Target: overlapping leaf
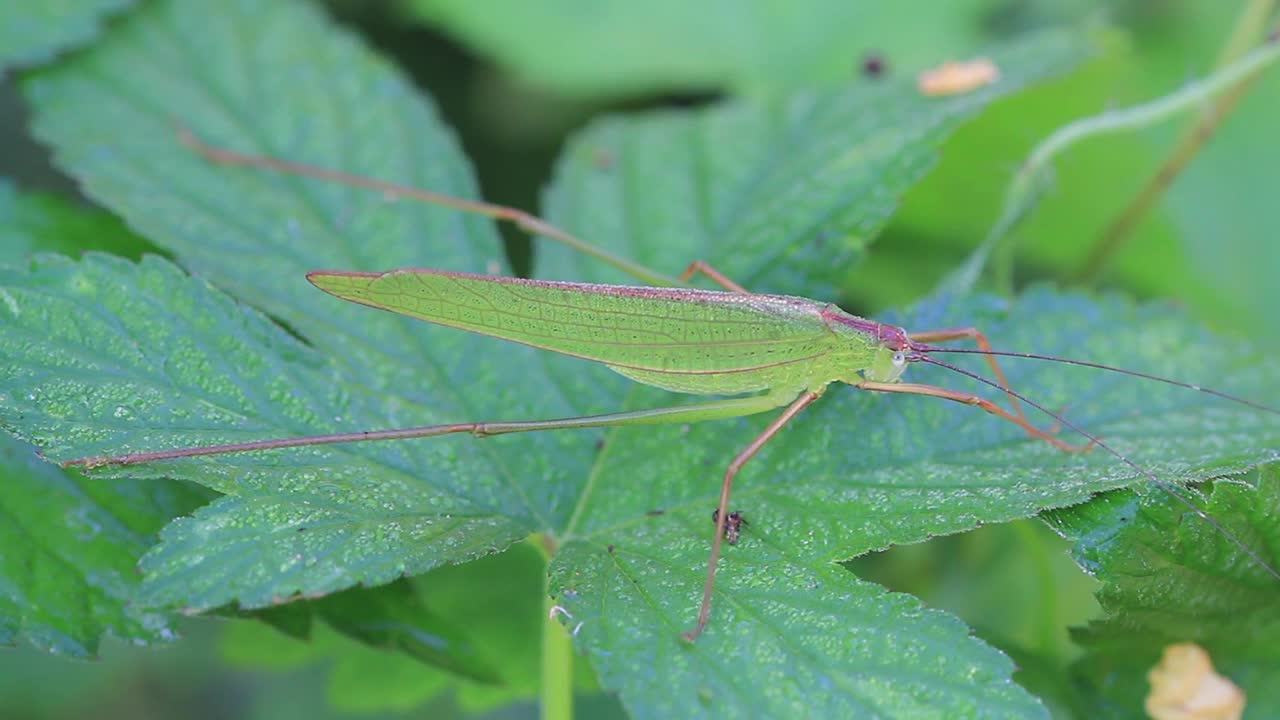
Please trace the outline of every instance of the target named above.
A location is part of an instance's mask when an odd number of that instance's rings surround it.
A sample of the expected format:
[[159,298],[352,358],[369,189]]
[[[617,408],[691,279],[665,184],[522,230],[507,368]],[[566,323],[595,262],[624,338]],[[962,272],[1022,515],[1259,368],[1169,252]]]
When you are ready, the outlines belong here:
[[[414,13],[503,64],[524,81],[571,95],[607,96],[650,91],[730,89],[747,90],[790,88],[807,84],[843,84],[857,77],[864,59],[876,55],[892,69],[917,68],[974,51],[993,34],[992,15],[1006,9],[992,0],[935,0],[921,16],[897,12],[891,4],[842,0],[801,4],[775,0],[750,0],[727,5],[661,0],[640,5],[619,0],[597,0],[589,8],[562,0],[533,3],[511,0],[479,4],[462,0],[415,0],[407,5]],[[1044,8],[1021,8],[1020,25],[1032,20],[1027,15],[1048,15]],[[1054,8],[1058,17],[1074,12]]]
[[47,61],[64,49],[83,43],[98,33],[105,18],[132,5],[134,0],[50,0],[46,2],[9,2],[0,7],[0,73],[12,65],[24,65]]
[[[80,269],[50,267],[43,279],[91,292],[66,299],[116,352],[95,348],[95,363],[111,357],[113,374],[94,385],[100,425],[80,435],[59,433],[47,450],[159,446],[363,426],[399,426],[481,415],[573,414],[554,383],[538,371],[533,353],[518,349],[500,354],[466,335],[440,339],[411,322],[375,317],[319,296],[301,277],[315,267],[374,269],[417,264],[479,269],[501,259],[492,228],[454,212],[387,207],[377,195],[211,166],[176,141],[174,117],[212,139],[460,194],[472,194],[472,181],[450,136],[400,77],[312,12],[287,3],[262,14],[258,3],[227,4],[210,18],[199,4],[159,5],[119,28],[112,42],[32,82],[29,95],[41,111],[36,126],[93,196],[120,212],[134,228],[180,256],[189,267],[273,313],[310,341],[310,349],[156,261],[135,268],[96,259]],[[515,439],[511,458],[476,443],[385,444],[298,455],[152,467],[146,474],[194,479],[234,494],[166,531],[166,545],[150,559],[152,600],[210,608],[235,599],[257,606],[295,591],[324,592],[362,581],[379,582],[502,547],[565,512],[586,469],[556,451],[592,443],[579,436]],[[522,455],[553,481],[537,488],[520,484]],[[521,364],[534,366],[521,376],[544,393],[527,393],[501,379]],[[325,562],[292,563],[302,549],[330,558]],[[118,304],[122,322],[88,310]],[[191,556],[184,549],[200,548],[201,567],[188,577]],[[234,493],[255,486],[264,493],[251,502]],[[260,558],[254,569],[240,566],[248,556]],[[32,412],[28,426],[47,435]]]
[[41,251],[53,251],[75,255],[87,249],[97,249],[135,258],[148,248],[145,241],[125,229],[121,223],[106,212],[77,207],[53,195],[19,191],[10,183],[0,178],[0,264],[16,264]]
[[[57,654],[96,656],[99,639],[105,633],[139,644],[173,639],[174,634],[167,614],[147,609],[134,602],[139,580],[134,566],[141,554],[155,543],[157,530],[167,521],[205,501],[205,495],[185,486],[128,480],[109,485],[59,470],[35,456],[34,448],[7,436],[0,437],[0,546],[6,549],[0,553],[0,643],[25,642]],[[17,263],[39,248],[75,252],[103,239],[122,249],[136,249],[141,242],[102,212],[86,212],[50,197],[18,192],[0,182],[0,265]]]
[[[468,560],[541,530],[563,542],[553,565],[553,590],[581,625],[576,638],[606,683],[638,717],[785,714],[819,700],[831,711],[1008,716],[1039,715],[1038,703],[1009,681],[1010,663],[952,619],[861,581],[830,563],[868,550],[1076,502],[1097,490],[1131,483],[1135,474],[1104,455],[1064,456],[982,415],[940,402],[860,395],[836,389],[748,467],[735,498],[752,521],[745,540],[724,559],[712,627],[695,647],[676,639],[695,614],[719,474],[765,419],[619,431],[354,445],[160,463],[106,473],[191,479],[228,495],[171,527],[145,563],[149,601],[204,609],[233,601],[260,607],[297,593],[318,594]],[[173,115],[212,142],[464,195],[475,193],[464,161],[432,112],[396,74],[300,5],[231,2],[212,14],[195,1],[156,4],[138,15],[101,47],[33,80],[38,133],[88,192],[198,275],[190,278],[161,260],[46,260],[2,276],[0,423],[38,442],[51,457],[459,420],[540,418],[672,403],[670,395],[626,386],[602,368],[345,305],[310,289],[301,274],[315,268],[370,270],[417,265],[478,271],[502,268],[491,228],[451,211],[388,205],[376,196],[333,185],[208,164],[175,142]],[[1246,347],[1224,346],[1166,311],[1041,291],[1008,307],[979,300],[921,310],[907,319],[914,327],[983,323],[1004,346],[1064,353],[1092,349],[1097,359],[1178,375],[1228,379],[1242,392],[1261,395],[1280,384],[1277,371]],[[1274,455],[1280,423],[1184,394],[1150,390],[1109,377],[1026,365],[1010,377],[1049,407],[1060,407],[1172,481],[1240,469]],[[657,166],[596,221],[570,219],[575,232],[620,225],[612,213],[655,209],[648,195],[670,179]],[[821,227],[824,204],[786,204],[754,220],[767,228]],[[542,273],[591,280],[605,275],[548,252]],[[911,100],[881,118],[899,123],[941,107]],[[1010,83],[1046,69],[1034,52],[1015,65]],[[659,252],[593,233],[592,238],[644,259]],[[724,243],[702,256],[737,272],[732,248]],[[857,154],[843,158],[870,198],[881,179],[857,172]],[[287,323],[296,337],[221,291]],[[908,142],[900,153],[907,166],[926,154]],[[557,204],[576,201],[569,185],[556,189]],[[891,108],[894,94],[864,99]],[[915,379],[950,381],[920,368]],[[836,137],[845,127],[809,128]]]
[[[747,467],[735,490],[734,503],[752,521],[746,540],[723,559],[712,628],[695,647],[653,642],[653,633],[680,630],[695,616],[707,533],[722,465],[762,426],[758,421],[612,433],[579,528],[556,561],[556,585],[582,625],[580,641],[600,654],[596,664],[606,685],[623,684],[644,698],[668,697],[670,704],[652,708],[654,717],[676,711],[683,699],[707,691],[717,699],[716,712],[748,714],[763,707],[781,717],[798,710],[785,682],[763,694],[743,693],[736,682],[745,664],[770,677],[817,677],[826,672],[845,680],[844,693],[826,692],[830,712],[853,713],[904,702],[895,692],[880,691],[923,651],[901,636],[917,639],[922,627],[886,624],[872,590],[831,571],[831,562],[888,544],[906,542],[1085,499],[1090,491],[1133,481],[1135,473],[1098,450],[1084,457],[1063,455],[971,410],[927,399],[871,397],[836,389]],[[1208,404],[1201,397],[1046,365],[1012,367],[1010,381],[1050,407],[1070,406],[1070,417],[1106,437],[1106,442],[1169,481],[1237,470],[1273,457],[1280,444],[1280,423],[1273,417]],[[1280,388],[1280,376],[1259,353],[1216,346],[1159,307],[1143,309],[1039,292],[1020,299],[1008,312],[971,304],[916,318],[915,328],[979,321],[1001,345],[1063,353],[1088,346],[1092,358],[1197,377],[1235,377],[1242,388]],[[1261,591],[1280,597],[1280,586],[1253,566]],[[636,467],[655,466],[653,479],[636,489]],[[931,665],[939,682],[958,673],[957,666]],[[913,378],[957,384],[944,375],[913,370]],[[652,506],[666,510],[659,519],[638,519]],[[984,664],[956,651],[949,660]],[[1245,563],[1238,551],[1221,560]],[[691,487],[690,474],[701,477],[702,487]]]
[[[534,699],[538,690],[540,631],[547,621],[541,596],[545,581],[545,562],[529,544],[519,544],[508,551],[459,566],[446,567],[411,581],[416,604],[451,624],[473,641],[467,649],[477,652],[484,663],[502,673],[498,681],[476,682],[421,665],[404,655],[359,648],[348,638],[339,638],[322,626],[328,624],[341,628],[349,622],[369,622],[369,612],[329,613],[304,635],[292,640],[264,628],[241,624],[230,629],[223,642],[226,654],[237,666],[265,670],[289,670],[305,664],[333,663],[330,695],[338,707],[365,712],[410,708],[453,687],[455,703],[472,711],[489,710],[514,701]],[[367,595],[381,590],[350,589],[318,601],[325,605],[335,598],[357,604]],[[311,603],[297,603],[281,607],[303,609],[309,618]]]
[[180,485],[128,479],[107,484],[62,471],[38,458],[31,447],[8,436],[0,436],[0,555],[0,644],[26,643],[53,653],[82,657],[96,656],[100,637],[106,633],[138,644],[165,642],[177,637],[168,614],[135,603],[139,579],[134,564],[154,542],[156,530],[166,521],[199,503],[201,496]]
[[[1273,717],[1280,711],[1276,648],[1280,638],[1280,610],[1275,579],[1244,559],[1225,537],[1168,497],[1142,503],[1127,491],[1077,510],[1053,513],[1054,524],[1077,541],[1077,559],[1104,582],[1098,598],[1108,615],[1075,635],[1090,652],[1074,668],[1091,694],[1096,716],[1126,717],[1139,705],[1146,672],[1155,665],[1166,645],[1192,641],[1208,650],[1217,669],[1243,688],[1248,698],[1248,717]],[[1244,477],[1214,482],[1205,508],[1213,518],[1272,561],[1280,555],[1280,478],[1274,466]]]
[[[794,93],[775,100],[728,103],[698,112],[669,112],[605,119],[574,137],[561,160],[545,205],[549,218],[589,239],[612,242],[620,254],[675,274],[692,259],[715,260],[719,268],[748,287],[822,297],[856,264],[873,235],[887,222],[905,192],[935,164],[938,146],[963,121],[996,97],[1060,71],[1087,54],[1091,46],[1077,34],[1045,33],[992,55],[1004,74],[999,84],[957,97],[942,99],[922,97],[908,80],[843,91]],[[542,264],[562,263],[578,277],[592,261],[579,257]],[[627,277],[614,273],[605,279],[626,282]]]

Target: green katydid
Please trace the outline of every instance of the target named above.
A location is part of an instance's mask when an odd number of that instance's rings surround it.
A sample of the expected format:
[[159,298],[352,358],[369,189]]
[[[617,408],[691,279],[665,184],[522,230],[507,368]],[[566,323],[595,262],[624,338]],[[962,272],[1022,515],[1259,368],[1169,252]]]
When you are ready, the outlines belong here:
[[[681,285],[700,272],[725,288],[717,291],[677,287],[626,286],[543,281],[422,269],[403,269],[386,272],[316,271],[306,276],[314,285],[336,297],[451,327],[599,362],[635,381],[681,393],[727,397],[673,407],[544,420],[478,422],[288,438],[75,459],[64,466],[127,465],[169,459],[362,441],[420,438],[459,433],[481,437],[509,433],[642,424],[681,423],[745,416],[786,408],[729,463],[723,477],[701,605],[695,625],[683,637],[693,641],[708,625],[718,559],[724,539],[735,540],[744,520],[729,508],[732,484],[740,468],[833,382],[842,382],[863,390],[931,396],[978,407],[1020,427],[1031,437],[1071,452],[1098,448],[1117,458],[1182,502],[1278,580],[1280,573],[1230,532],[1163,481],[1091,433],[1010,387],[996,356],[1047,360],[1109,370],[1204,392],[1274,414],[1280,411],[1225,393],[1140,372],[1064,358],[993,350],[985,335],[973,327],[916,332],[851,315],[832,304],[798,297],[750,293],[704,262],[694,261],[676,281],[608,254],[535,217],[510,208],[441,195],[305,165],[211,148],[184,131],[182,141],[211,160],[337,181],[511,221],[525,229],[570,244],[655,285]],[[966,375],[1001,392],[1009,399],[1010,410],[976,394],[900,380],[909,364],[927,362]],[[1088,440],[1083,446],[1070,444],[1031,423],[1022,409],[1025,403]],[[994,374],[994,381],[932,356],[944,352],[982,354]],[[967,339],[977,342],[977,349],[945,348],[932,344]]]

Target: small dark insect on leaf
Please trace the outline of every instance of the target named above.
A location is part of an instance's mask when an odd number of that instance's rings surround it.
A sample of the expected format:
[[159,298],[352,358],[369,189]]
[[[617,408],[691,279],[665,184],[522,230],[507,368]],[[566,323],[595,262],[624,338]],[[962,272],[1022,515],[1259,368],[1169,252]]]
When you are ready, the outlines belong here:
[[[724,536],[726,541],[731,545],[736,545],[740,539],[742,526],[749,524],[743,515],[740,511],[731,511],[726,518],[724,529]],[[719,519],[719,511],[717,508],[712,515],[712,522],[717,523]]]
[[665,510],[659,509],[654,509],[646,512],[646,515],[655,517],[657,516],[661,516],[665,514]]
[[871,78],[878,78],[884,75],[887,70],[887,63],[884,57],[878,53],[872,52],[864,56],[862,64],[862,71],[865,76]]
[[613,544],[609,544],[608,546],[607,544],[607,552],[611,554],[615,551],[615,547]]

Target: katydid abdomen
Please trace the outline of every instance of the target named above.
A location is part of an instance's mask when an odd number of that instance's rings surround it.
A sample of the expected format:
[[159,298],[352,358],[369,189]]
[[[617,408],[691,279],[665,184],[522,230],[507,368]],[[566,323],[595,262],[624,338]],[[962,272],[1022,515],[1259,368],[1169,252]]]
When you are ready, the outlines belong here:
[[864,330],[877,324],[846,314],[833,305],[792,296],[541,281],[420,269],[381,273],[313,272],[307,276],[314,285],[338,297],[443,325],[599,362],[634,380],[680,393],[726,395],[765,391],[793,394],[837,381],[854,382],[862,375],[889,382],[897,378],[891,352]]

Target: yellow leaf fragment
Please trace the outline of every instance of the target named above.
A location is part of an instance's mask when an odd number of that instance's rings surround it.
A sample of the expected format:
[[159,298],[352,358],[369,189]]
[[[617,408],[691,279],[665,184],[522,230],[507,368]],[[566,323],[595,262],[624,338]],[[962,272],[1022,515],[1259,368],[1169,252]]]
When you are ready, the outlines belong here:
[[917,79],[917,86],[921,93],[928,96],[947,96],[967,93],[992,83],[999,79],[1000,73],[998,67],[988,58],[978,58],[973,60],[963,62],[949,61],[936,68],[920,73]]
[[1246,701],[1243,691],[1228,679],[1216,673],[1207,652],[1195,643],[1182,643],[1167,646],[1160,662],[1148,674],[1151,690],[1145,701],[1146,712],[1154,720],[1240,720]]

